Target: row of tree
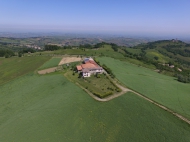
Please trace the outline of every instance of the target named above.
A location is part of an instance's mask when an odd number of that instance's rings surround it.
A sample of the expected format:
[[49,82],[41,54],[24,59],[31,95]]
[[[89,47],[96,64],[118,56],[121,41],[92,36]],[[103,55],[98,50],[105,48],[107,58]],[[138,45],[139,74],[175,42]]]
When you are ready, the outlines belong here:
[[190,50],[186,49],[173,48],[169,47],[165,47],[165,49],[169,52],[173,53],[175,55],[179,54],[179,55],[187,57],[190,57]]
[[15,55],[13,51],[8,49],[0,49],[0,57],[6,57],[7,58]]
[[115,52],[118,52],[119,46],[113,43],[110,44],[112,48]]
[[104,64],[102,66],[107,73],[113,78],[115,78],[115,76],[110,68],[108,67]]
[[180,82],[186,83],[190,83],[190,76],[186,76],[181,74],[177,74],[174,76],[178,78],[176,79]]
[[44,50],[48,51],[52,51],[60,49],[62,47],[55,45],[51,45],[47,44],[49,45],[45,45]]
[[[44,50],[49,51],[51,51],[61,49],[71,49],[75,47],[71,46],[63,46],[63,47],[56,45],[50,45],[48,44],[44,46]],[[78,48],[81,49],[86,49],[101,48],[102,47],[107,43],[103,42],[102,43],[98,43],[94,45],[89,44],[79,45]]]

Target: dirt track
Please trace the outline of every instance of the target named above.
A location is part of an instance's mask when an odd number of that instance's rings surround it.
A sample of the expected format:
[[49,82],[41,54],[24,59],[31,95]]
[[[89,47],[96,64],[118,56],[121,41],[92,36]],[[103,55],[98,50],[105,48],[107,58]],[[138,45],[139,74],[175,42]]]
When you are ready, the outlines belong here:
[[79,57],[63,57],[59,64],[59,65],[66,64],[71,62],[75,62],[83,60]]
[[56,67],[52,67],[54,68],[50,68],[38,71],[38,74],[44,74],[48,73],[55,72],[55,70],[58,68]]

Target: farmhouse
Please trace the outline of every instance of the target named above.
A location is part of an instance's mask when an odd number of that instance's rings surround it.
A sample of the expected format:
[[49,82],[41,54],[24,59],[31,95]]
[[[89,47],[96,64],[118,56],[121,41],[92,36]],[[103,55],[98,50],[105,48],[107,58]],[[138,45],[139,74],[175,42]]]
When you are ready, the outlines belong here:
[[76,66],[78,72],[83,74],[81,75],[84,77],[90,77],[91,75],[92,74],[103,73],[103,68],[101,67],[90,57],[91,58],[86,58],[83,60],[83,64]]

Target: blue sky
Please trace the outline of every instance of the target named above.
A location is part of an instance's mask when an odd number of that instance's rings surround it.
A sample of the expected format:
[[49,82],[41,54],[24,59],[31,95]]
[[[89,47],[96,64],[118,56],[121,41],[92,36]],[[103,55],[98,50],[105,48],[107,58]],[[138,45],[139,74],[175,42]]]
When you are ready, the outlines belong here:
[[0,31],[35,31],[74,32],[83,32],[106,33],[137,34],[154,35],[177,35],[190,36],[190,0],[0,0]]

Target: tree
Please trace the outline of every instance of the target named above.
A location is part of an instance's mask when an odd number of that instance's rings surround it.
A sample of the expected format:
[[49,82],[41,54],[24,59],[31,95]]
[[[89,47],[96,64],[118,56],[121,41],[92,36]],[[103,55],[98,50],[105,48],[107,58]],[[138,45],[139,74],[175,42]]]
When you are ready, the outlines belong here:
[[156,56],[153,58],[156,60],[160,59]]
[[5,57],[5,58],[9,58],[9,56],[6,52]]
[[22,57],[22,53],[20,51],[18,54],[18,57]]

